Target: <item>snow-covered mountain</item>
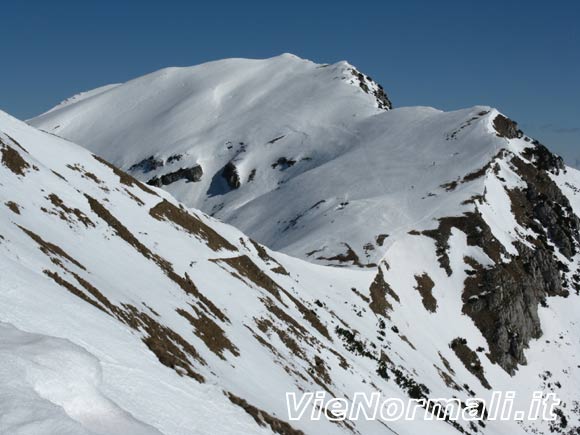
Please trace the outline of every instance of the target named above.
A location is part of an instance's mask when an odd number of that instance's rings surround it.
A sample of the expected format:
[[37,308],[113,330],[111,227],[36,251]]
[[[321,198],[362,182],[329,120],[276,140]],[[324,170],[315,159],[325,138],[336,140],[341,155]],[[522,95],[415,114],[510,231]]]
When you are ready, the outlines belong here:
[[[442,151],[451,154],[463,144],[444,141],[466,119],[484,109],[479,108],[451,116],[426,108],[393,111],[385,116],[391,104],[381,87],[346,62],[322,66],[286,53],[268,60],[229,59],[189,68],[167,68],[121,85],[107,86],[73,97],[31,122],[35,126],[79,143],[145,182],[163,187],[188,206],[198,208],[233,225],[274,249],[322,263],[342,263],[330,258],[344,256],[344,264],[366,265],[377,262],[389,242],[384,233],[387,227],[394,231],[417,214],[414,210],[402,210],[402,201],[413,202],[450,179],[448,165],[432,166],[433,161],[442,163]],[[427,151],[434,141],[444,143],[434,153],[421,151],[408,144],[418,132],[412,132],[421,120],[441,128],[437,137],[427,137],[422,145]],[[466,152],[450,161],[453,165],[474,166]],[[432,172],[426,185],[417,180],[408,184],[409,178],[427,170]],[[432,129],[425,129],[424,136],[434,135]],[[370,228],[360,223],[375,221]],[[377,152],[385,158],[375,160]],[[481,153],[491,153],[483,147]]]
[[448,113],[425,107],[392,108],[383,88],[346,62],[323,66],[288,54],[264,60],[230,59],[187,68],[167,68],[120,85],[106,86],[72,98],[31,121],[33,125],[81,144],[141,180],[164,188],[179,200],[231,224],[273,249],[320,263],[351,266],[375,266],[399,235],[430,227],[434,219],[467,211],[464,201],[481,192],[484,178],[474,177],[452,189],[448,187],[483,168],[506,146],[506,138],[497,136],[494,124],[498,111],[480,106]]
[[[7,362],[0,371],[0,433],[184,434],[203,433],[478,433],[493,434],[575,432],[580,425],[580,335],[577,310],[580,293],[580,174],[518,129],[516,124],[493,108],[480,107],[448,113],[429,108],[392,108],[381,87],[346,63],[319,65],[288,55],[266,60],[226,60],[190,68],[166,69],[121,85],[112,85],[73,97],[32,122],[50,135],[0,113],[0,272],[0,351]],[[327,419],[289,421],[286,408],[286,392],[316,391],[351,400],[356,392],[378,392],[390,398],[490,398],[493,390],[517,392],[514,407],[527,410],[533,391],[555,392],[562,401],[555,421],[485,421],[480,424],[432,420],[331,422]],[[271,247],[287,252],[279,254],[255,242],[234,226]],[[228,225],[187,206],[196,206],[234,225]],[[148,186],[108,163],[104,158],[128,171]],[[98,156],[58,136],[80,143]],[[429,406],[419,413],[437,414]]]

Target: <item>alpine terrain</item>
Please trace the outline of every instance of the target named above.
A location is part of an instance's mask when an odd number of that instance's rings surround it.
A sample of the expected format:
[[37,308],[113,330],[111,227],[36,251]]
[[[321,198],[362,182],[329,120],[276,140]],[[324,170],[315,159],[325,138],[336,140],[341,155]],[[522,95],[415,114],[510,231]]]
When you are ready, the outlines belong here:
[[[186,68],[167,68],[125,83],[110,85],[76,95],[27,123],[0,113],[0,434],[184,435],[189,434],[511,434],[578,433],[580,429],[580,175],[498,110],[483,105],[448,113],[428,107],[394,108],[383,87],[345,61],[326,66],[286,54],[266,60],[229,59]],[[379,392],[384,398],[427,400],[412,421],[371,419],[336,421],[315,403],[298,419],[289,419],[286,394],[318,391],[351,402],[357,393]],[[559,397],[555,421],[487,418],[480,422],[446,420],[429,399],[457,398],[465,407],[471,397],[490,399],[494,391],[514,391],[514,408],[527,410],[535,390]]]

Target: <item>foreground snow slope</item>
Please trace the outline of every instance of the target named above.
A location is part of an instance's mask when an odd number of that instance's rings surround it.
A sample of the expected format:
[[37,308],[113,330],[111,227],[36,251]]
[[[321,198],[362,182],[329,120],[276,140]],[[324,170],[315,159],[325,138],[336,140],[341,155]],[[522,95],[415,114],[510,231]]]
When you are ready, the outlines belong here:
[[23,332],[7,324],[0,323],[0,356],[2,360],[0,400],[2,412],[0,427],[3,433],[9,433],[13,435],[34,433],[39,434],[57,433],[61,434],[146,435],[160,435],[160,432],[136,420],[107,397],[107,393],[102,388],[102,373],[99,361],[80,346],[76,346],[66,340]]

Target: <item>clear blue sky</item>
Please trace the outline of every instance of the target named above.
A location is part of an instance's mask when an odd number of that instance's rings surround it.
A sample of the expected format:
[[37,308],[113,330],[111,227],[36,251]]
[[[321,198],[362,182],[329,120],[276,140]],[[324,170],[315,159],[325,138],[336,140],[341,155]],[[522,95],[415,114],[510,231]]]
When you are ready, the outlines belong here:
[[288,52],[322,63],[345,59],[384,85],[395,106],[426,105],[448,110],[480,104],[495,106],[520,123],[524,130],[564,156],[570,164],[580,164],[580,6],[578,1],[470,1],[300,1],[164,1],[58,0],[46,1],[6,0],[0,8],[0,108],[20,118],[28,118],[44,111],[72,94],[112,82],[121,82],[166,66],[186,66],[226,57],[247,57],[262,58]]

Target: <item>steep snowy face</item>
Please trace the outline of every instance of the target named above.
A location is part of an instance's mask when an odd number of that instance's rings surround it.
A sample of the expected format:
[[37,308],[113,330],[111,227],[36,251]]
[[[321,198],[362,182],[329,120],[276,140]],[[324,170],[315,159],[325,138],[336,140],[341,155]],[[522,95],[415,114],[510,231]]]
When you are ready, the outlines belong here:
[[[565,166],[562,160],[542,145],[525,136],[513,122],[498,114],[491,125],[506,145],[481,169],[447,185],[446,190],[455,191],[467,182],[481,186],[480,192],[462,202],[463,211],[420,223],[406,234],[400,236],[389,248],[379,269],[379,274],[395,294],[402,295],[390,308],[382,298],[374,305],[390,315],[393,323],[416,324],[418,316],[403,307],[421,303],[424,309],[421,327],[410,332],[412,341],[424,338],[427,330],[439,349],[446,344],[486,388],[506,389],[502,375],[489,382],[488,375],[500,368],[514,379],[529,380],[519,391],[546,391],[553,387],[563,401],[557,421],[538,432],[566,432],[569,418],[577,422],[578,393],[569,394],[559,387],[578,377],[579,369],[577,355],[580,338],[576,327],[578,316],[574,313],[580,292],[580,211],[579,172]],[[450,322],[455,312],[465,315]],[[575,410],[568,414],[563,409],[568,406]],[[532,431],[526,422],[521,424],[524,429]],[[577,423],[571,423],[572,431],[577,430]],[[422,350],[433,344],[423,343]]]

